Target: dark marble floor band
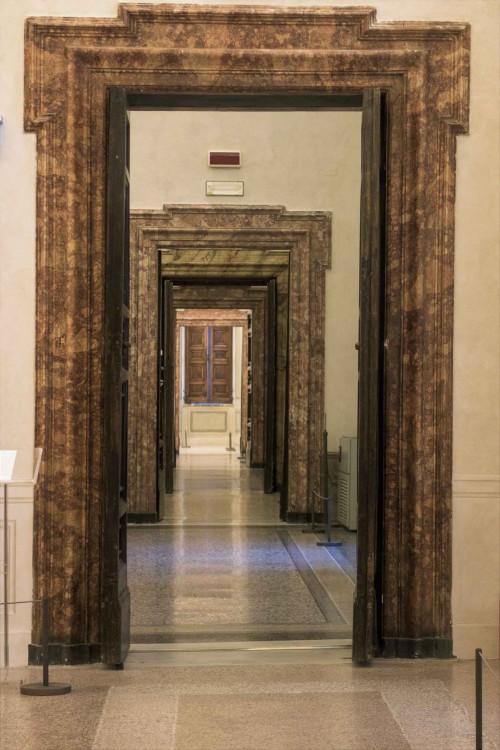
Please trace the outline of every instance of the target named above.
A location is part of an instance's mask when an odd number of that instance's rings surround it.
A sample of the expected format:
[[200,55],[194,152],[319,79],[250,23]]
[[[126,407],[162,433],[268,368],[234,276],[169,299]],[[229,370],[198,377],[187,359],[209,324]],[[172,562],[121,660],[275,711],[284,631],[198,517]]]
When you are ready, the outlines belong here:
[[348,625],[342,614],[336,606],[334,601],[326,589],[305,557],[300,548],[288,531],[283,529],[277,529],[276,532],[281,540],[300,574],[323,614],[328,622],[338,625]]
[[316,538],[298,534],[299,528],[279,523],[279,496],[263,494],[263,473],[243,467],[234,455],[180,456],[175,473],[175,493],[162,501],[162,520],[159,524],[131,525],[128,532],[128,568],[131,597],[131,641],[137,644],[195,643],[221,641],[263,641],[350,638],[353,584],[343,566],[349,567],[347,558],[334,558],[324,550],[316,547]]

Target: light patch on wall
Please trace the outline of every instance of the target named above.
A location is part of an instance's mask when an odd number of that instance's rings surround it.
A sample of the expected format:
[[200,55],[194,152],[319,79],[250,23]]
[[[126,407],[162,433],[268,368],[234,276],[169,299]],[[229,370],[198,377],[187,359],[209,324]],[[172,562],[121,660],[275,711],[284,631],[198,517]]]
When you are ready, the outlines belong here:
[[240,181],[206,181],[206,196],[244,196],[244,182]]
[[190,432],[227,432],[227,412],[212,409],[209,411],[203,411],[191,410],[190,415]]

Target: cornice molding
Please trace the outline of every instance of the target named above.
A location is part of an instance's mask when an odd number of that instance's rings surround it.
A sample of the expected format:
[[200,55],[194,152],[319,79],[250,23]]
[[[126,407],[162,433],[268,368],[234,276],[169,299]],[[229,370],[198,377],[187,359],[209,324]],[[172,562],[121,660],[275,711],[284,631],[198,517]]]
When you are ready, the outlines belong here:
[[[54,76],[58,60],[70,53],[85,52],[99,58],[99,66],[106,69],[106,58],[112,56],[112,50],[119,51],[122,59],[121,71],[127,71],[130,59],[144,49],[150,54],[155,50],[176,51],[183,56],[193,54],[195,49],[216,52],[212,39],[214,24],[230,30],[226,46],[222,45],[225,65],[236,64],[238,56],[244,60],[259,49],[261,66],[266,59],[265,52],[291,54],[295,49],[311,55],[320,51],[342,53],[350,59],[367,52],[380,51],[382,59],[378,71],[390,70],[395,53],[428,52],[430,76],[445,82],[446,108],[441,105],[441,96],[435,97],[437,115],[459,132],[468,132],[469,105],[470,29],[469,24],[446,22],[376,22],[376,9],[371,7],[339,8],[324,7],[220,6],[119,4],[117,18],[57,18],[35,17],[27,19],[25,31],[26,51],[25,82],[26,92],[25,129],[31,131],[43,126],[58,111],[67,92],[67,83],[62,76]],[[266,32],[263,39],[258,38],[266,28],[275,33],[282,26],[288,27],[288,36],[276,35],[277,43]],[[407,66],[401,64],[398,69],[403,76]],[[193,26],[200,27],[193,39]]]

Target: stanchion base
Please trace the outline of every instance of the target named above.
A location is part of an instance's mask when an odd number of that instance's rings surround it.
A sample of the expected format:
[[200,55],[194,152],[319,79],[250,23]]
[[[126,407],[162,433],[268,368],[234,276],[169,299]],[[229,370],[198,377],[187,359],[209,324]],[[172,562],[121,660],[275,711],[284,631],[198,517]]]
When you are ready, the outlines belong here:
[[237,449],[233,448],[226,447],[226,451],[228,451],[232,452],[237,451],[235,450]]
[[341,542],[330,542],[326,541],[328,542],[318,542],[317,541],[316,546],[327,547],[339,547],[343,545],[343,543]]
[[44,686],[43,683],[38,683],[22,684],[20,687],[20,692],[22,695],[35,696],[50,696],[67,694],[71,692],[71,685],[67,683],[62,683],[54,682]]

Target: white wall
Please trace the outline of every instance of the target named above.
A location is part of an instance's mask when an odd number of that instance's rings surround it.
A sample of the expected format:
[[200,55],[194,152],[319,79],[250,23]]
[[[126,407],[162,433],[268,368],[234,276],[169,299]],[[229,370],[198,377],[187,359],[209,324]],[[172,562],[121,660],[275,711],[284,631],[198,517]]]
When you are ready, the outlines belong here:
[[[455,359],[454,388],[454,473],[453,606],[455,654],[471,657],[475,646],[483,646],[486,657],[498,653],[499,525],[499,311],[498,120],[498,33],[500,8],[493,0],[381,0],[372,4],[378,8],[378,21],[404,20],[467,21],[472,24],[471,134],[458,139],[457,153]],[[33,448],[34,427],[35,152],[35,136],[23,133],[23,18],[32,15],[77,16],[116,16],[116,0],[19,0],[0,4],[0,90],[2,94],[0,113],[4,118],[3,141],[0,145],[0,171],[3,189],[0,211],[0,448]],[[12,517],[16,522],[16,549],[23,554],[17,557],[16,578],[28,592],[31,585],[31,513],[27,513],[31,500],[12,504]],[[17,658],[24,661],[30,629],[30,616],[20,609],[12,625],[18,634]],[[289,0],[285,3],[274,0],[275,4],[316,5],[318,0]],[[336,6],[352,5],[352,0],[337,0]],[[254,0],[254,4],[268,4],[269,0]]]
[[[135,209],[161,209],[163,204],[178,203],[261,205],[284,205],[288,210],[309,211],[329,211],[333,213],[332,269],[326,273],[326,359],[325,407],[330,450],[336,450],[342,435],[356,435],[357,409],[357,353],[354,348],[358,333],[358,287],[361,112],[264,112],[158,111],[154,112],[131,112],[131,206]],[[206,197],[206,180],[238,180],[244,182],[244,197]],[[242,166],[238,169],[209,168],[208,150],[241,150]]]

